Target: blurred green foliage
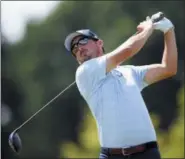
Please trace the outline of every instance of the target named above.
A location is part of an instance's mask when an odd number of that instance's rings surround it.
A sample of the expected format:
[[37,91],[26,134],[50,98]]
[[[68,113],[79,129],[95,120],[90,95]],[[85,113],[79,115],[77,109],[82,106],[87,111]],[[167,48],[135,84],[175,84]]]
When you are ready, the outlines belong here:
[[[2,101],[12,101],[9,105],[14,112],[18,111],[20,115],[14,115],[12,123],[2,129],[9,133],[19,123],[26,119],[69,84],[74,81],[76,68],[78,67],[76,60],[65,49],[63,44],[65,37],[71,32],[83,28],[89,28],[96,32],[104,42],[106,52],[111,51],[126,40],[130,36],[136,32],[136,26],[148,16],[161,10],[174,22],[179,54],[179,63],[178,72],[175,77],[165,80],[151,86],[142,92],[156,129],[159,140],[162,156],[167,158],[184,157],[184,112],[184,85],[184,80],[183,76],[184,72],[183,62],[184,52],[184,1],[118,1],[63,1],[57,7],[47,18],[39,23],[32,20],[28,22],[25,34],[24,39],[14,44],[6,42],[1,45],[3,49],[2,56],[2,76],[13,81],[17,87],[8,87],[2,82],[2,89],[8,92],[16,90],[23,96],[14,98],[12,94],[2,93]],[[96,125],[94,120],[85,102],[80,95],[76,87],[74,86],[53,103],[19,132],[23,142],[23,150],[19,157],[42,157],[53,158],[57,156],[66,157],[98,157],[99,153],[99,146]],[[141,51],[142,52],[123,64],[129,64],[140,65],[153,63],[161,61],[163,46],[163,37],[162,33],[156,31]],[[22,101],[19,103],[14,102],[18,99]],[[3,138],[5,144],[8,138]]]

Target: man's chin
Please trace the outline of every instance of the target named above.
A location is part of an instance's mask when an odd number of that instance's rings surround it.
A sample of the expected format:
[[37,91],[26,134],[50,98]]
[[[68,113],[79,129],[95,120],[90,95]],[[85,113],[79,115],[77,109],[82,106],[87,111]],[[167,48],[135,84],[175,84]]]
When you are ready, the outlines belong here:
[[86,57],[85,59],[84,57],[84,62],[89,60],[93,58],[91,57]]
[[80,62],[81,64],[93,58],[91,57],[87,57],[83,59],[84,60]]

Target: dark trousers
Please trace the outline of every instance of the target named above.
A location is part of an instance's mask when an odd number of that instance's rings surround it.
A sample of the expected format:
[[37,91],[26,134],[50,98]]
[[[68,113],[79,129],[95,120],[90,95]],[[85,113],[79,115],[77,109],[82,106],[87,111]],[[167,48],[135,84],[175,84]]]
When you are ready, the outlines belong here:
[[158,149],[159,148],[153,148],[149,149],[144,152],[132,154],[128,156],[118,155],[109,155],[107,149],[103,148],[102,147],[101,152],[99,158],[100,159],[161,159],[160,153]]

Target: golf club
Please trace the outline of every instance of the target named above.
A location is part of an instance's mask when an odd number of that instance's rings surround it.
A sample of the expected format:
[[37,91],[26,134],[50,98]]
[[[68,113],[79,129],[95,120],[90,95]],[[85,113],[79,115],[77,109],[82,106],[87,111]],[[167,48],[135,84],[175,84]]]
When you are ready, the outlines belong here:
[[[24,122],[11,133],[9,137],[9,144],[13,151],[17,153],[21,153],[20,152],[22,148],[22,143],[20,138],[18,134],[18,130],[19,130],[34,117],[50,104],[57,98],[61,95],[73,85],[75,84],[75,81],[72,83],[63,90],[51,100],[47,103],[40,109]],[[162,18],[163,20],[164,14],[161,12],[157,12],[159,13],[155,14],[152,16],[151,17],[153,23],[160,21]]]

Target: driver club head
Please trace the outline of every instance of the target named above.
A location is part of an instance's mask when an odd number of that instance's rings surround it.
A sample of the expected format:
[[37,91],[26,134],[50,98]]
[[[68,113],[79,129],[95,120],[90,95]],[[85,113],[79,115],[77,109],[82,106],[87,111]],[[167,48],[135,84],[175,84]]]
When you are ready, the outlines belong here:
[[21,153],[20,152],[22,148],[22,143],[20,138],[17,132],[15,131],[14,131],[10,134],[9,139],[9,144],[13,151],[17,153]]

